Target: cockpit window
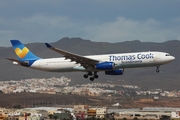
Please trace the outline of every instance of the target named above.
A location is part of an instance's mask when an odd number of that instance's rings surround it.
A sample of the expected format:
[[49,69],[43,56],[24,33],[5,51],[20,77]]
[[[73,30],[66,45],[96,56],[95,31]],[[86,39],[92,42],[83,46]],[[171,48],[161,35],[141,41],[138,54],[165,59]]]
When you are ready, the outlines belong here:
[[165,56],[170,56],[170,54],[166,54]]

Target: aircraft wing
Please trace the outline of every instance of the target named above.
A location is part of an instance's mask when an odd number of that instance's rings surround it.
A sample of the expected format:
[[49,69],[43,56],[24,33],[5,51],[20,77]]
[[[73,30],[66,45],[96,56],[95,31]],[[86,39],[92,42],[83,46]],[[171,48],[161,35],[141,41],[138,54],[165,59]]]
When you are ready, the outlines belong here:
[[82,66],[86,68],[90,66],[96,66],[94,65],[100,62],[97,60],[91,59],[80,55],[65,51],[66,50],[62,50],[54,47],[47,43],[45,43],[47,47],[54,51],[55,51],[61,54],[66,58],[64,59],[70,59],[73,63],[73,61],[77,63],[77,64],[81,64]]

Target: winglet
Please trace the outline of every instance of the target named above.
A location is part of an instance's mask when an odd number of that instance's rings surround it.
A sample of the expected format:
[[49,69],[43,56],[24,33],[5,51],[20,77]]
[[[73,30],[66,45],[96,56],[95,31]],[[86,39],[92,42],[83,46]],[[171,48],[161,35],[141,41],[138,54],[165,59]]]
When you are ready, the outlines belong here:
[[47,43],[46,43],[45,42],[46,47],[51,48],[53,47],[49,44]]

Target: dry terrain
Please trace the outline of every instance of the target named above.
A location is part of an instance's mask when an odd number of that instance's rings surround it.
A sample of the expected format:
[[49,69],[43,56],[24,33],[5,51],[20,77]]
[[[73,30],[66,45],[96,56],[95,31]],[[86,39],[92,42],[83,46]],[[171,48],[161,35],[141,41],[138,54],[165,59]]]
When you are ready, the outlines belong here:
[[[63,95],[59,94],[53,95],[47,94],[23,93],[9,94],[5,94],[1,93],[0,96],[0,107],[6,107],[11,108],[16,107],[14,108],[27,107],[47,106],[67,105],[82,104],[86,104],[96,106],[111,106],[111,105],[116,102],[113,99],[113,97],[105,99],[103,98],[105,97],[89,97],[85,96],[69,95]],[[146,99],[148,100],[143,101],[140,99],[133,100],[129,98],[124,98],[124,100],[120,102],[123,108],[131,108],[154,107],[180,107],[180,99],[178,98],[162,98],[158,100],[153,100],[153,101]]]

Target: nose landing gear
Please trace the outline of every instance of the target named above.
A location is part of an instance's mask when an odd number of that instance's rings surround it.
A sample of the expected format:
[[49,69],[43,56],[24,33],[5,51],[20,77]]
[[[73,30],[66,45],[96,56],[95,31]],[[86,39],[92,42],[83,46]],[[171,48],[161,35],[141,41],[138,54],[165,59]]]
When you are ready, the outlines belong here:
[[160,66],[157,66],[156,72],[159,73],[160,70],[159,69]]

